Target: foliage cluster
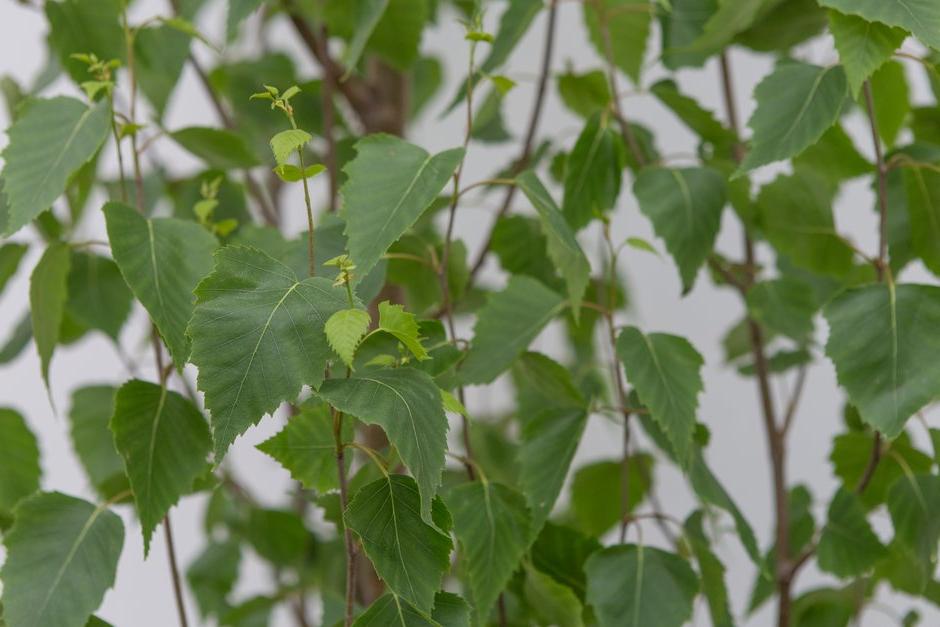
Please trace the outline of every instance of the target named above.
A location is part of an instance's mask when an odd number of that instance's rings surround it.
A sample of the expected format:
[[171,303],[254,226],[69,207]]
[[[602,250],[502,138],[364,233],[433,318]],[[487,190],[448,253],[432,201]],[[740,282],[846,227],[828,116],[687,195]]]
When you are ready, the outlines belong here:
[[[227,0],[224,46],[196,28],[204,0],[172,0],[161,15],[146,17],[123,0],[22,0],[48,21],[49,61],[33,85],[2,84],[11,118],[0,183],[0,290],[18,270],[30,246],[43,248],[30,276],[28,310],[0,350],[3,365],[35,343],[46,388],[53,386],[55,349],[103,332],[123,356],[152,343],[152,363],[132,377],[74,389],[66,413],[73,443],[96,499],[77,498],[43,486],[37,441],[6,385],[0,415],[0,531],[5,549],[0,624],[14,627],[106,625],[94,613],[114,581],[127,530],[116,510],[134,510],[147,554],[158,528],[166,534],[180,619],[240,627],[267,624],[273,607],[289,607],[297,624],[418,626],[521,625],[677,627],[690,622],[696,602],[713,626],[731,627],[773,599],[779,627],[846,627],[859,619],[887,588],[940,606],[936,559],[940,527],[940,433],[921,414],[940,394],[940,286],[901,281],[910,267],[940,275],[940,108],[911,105],[907,76],[922,71],[940,99],[940,2],[923,0],[579,0],[582,24],[559,24],[560,0]],[[727,365],[756,384],[773,482],[774,541],[766,548],[707,462],[709,430],[698,415],[704,359],[688,339],[633,325],[617,259],[627,246],[657,254],[676,267],[684,295],[706,280],[740,295],[741,313],[724,336]],[[830,496],[787,481],[787,443],[808,366],[830,359],[848,402],[829,457],[840,487]],[[466,74],[443,112],[466,116],[465,133],[436,155],[402,138],[443,86],[442,63],[421,50],[424,30],[459,19],[465,24]],[[282,465],[296,486],[277,509],[259,504],[225,455],[241,434],[275,414],[286,416],[282,430],[256,448]],[[535,23],[541,65],[524,134],[507,130],[501,109],[516,84],[506,62]],[[843,185],[859,179],[870,185],[877,247],[865,251],[838,229],[832,207]],[[681,124],[699,139],[681,166],[658,145],[655,131],[631,120],[628,84],[663,105],[662,127]],[[205,549],[178,575],[169,515],[179,500],[206,495]],[[179,77],[188,66],[201,83],[218,125],[167,128],[163,122]],[[729,51],[738,46],[776,60],[757,86],[746,139],[739,125]],[[754,587],[747,607],[732,607],[716,543],[728,529],[753,563]],[[623,428],[623,456],[571,467],[587,422],[607,419]],[[704,66],[725,89],[718,116],[663,76]],[[241,560],[248,550],[271,564],[271,592],[249,599],[234,598]],[[479,182],[463,176],[466,156],[483,143],[513,145],[516,157]],[[668,464],[682,471],[698,505],[677,513],[656,495],[656,472]],[[468,246],[454,226],[460,209],[494,201],[498,208],[482,246]],[[464,391],[508,380],[515,404],[504,416],[479,415]],[[658,239],[612,238],[610,218],[636,203]],[[576,139],[539,127],[544,102],[553,96],[582,121]],[[596,53],[596,68],[559,70],[558,50],[584,34]],[[189,151],[204,167],[182,177],[163,165],[152,148],[165,142]],[[561,329],[569,360],[555,360],[529,348],[550,323]],[[743,253],[716,251],[719,228],[734,221],[744,234]],[[810,63],[803,44],[824,34],[835,43],[829,65]],[[302,49],[272,51],[267,32],[292,28]],[[831,583],[807,590],[797,576],[813,562]],[[508,278],[498,290],[477,281],[488,261]],[[589,257],[581,247],[587,231],[603,236],[604,251]],[[763,185],[753,171],[782,161],[781,174]],[[304,216],[307,228],[299,236],[282,228],[287,215]],[[854,138],[842,122],[857,115],[871,131]],[[107,240],[82,238],[96,220],[106,224]],[[75,85],[71,96],[50,93],[60,75]],[[773,395],[777,378],[794,382],[790,399]],[[184,585],[198,603],[198,620],[180,601]],[[146,312],[146,326],[127,323],[136,308]],[[472,324],[472,337],[457,335],[460,320]],[[317,618],[306,602],[316,596],[323,610]],[[316,77],[300,71],[313,59]]]

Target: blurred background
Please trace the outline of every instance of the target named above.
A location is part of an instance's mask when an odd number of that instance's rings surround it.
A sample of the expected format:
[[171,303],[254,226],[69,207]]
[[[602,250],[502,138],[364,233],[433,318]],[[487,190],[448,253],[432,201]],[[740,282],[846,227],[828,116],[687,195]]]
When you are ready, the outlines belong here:
[[[654,243],[660,256],[626,247],[619,266],[632,306],[618,322],[686,336],[706,359],[699,417],[711,430],[710,465],[756,529],[763,547],[771,542],[773,517],[768,458],[754,381],[725,364],[720,340],[743,313],[739,297],[731,290],[717,288],[703,275],[684,298],[677,271],[635,202],[626,179],[612,225],[614,242],[634,235]],[[153,378],[144,316],[139,308],[121,335],[128,354],[120,356],[106,336],[92,332],[78,343],[57,349],[51,367],[53,409],[40,379],[38,358],[32,344],[12,363],[0,365],[0,404],[21,411],[40,440],[45,489],[96,499],[72,449],[66,416],[74,388],[99,383],[118,385],[130,377],[126,362],[139,363],[139,377]],[[828,460],[832,435],[842,430],[843,394],[838,390],[831,364],[822,354],[827,325],[818,321],[816,355],[790,437],[788,472],[791,483],[806,483],[819,501],[812,509],[817,521],[825,520],[825,504],[838,486]],[[116,587],[107,594],[98,615],[119,627],[161,627],[177,624],[162,533],[155,534],[149,559],[144,560],[139,526],[127,507],[121,508],[127,531]],[[463,109],[441,116],[466,71],[468,51],[458,13],[448,8],[425,34],[421,52],[441,59],[445,85],[407,133],[409,140],[433,152],[459,144],[465,131]],[[30,86],[45,63],[45,21],[41,11],[10,0],[0,0],[0,73]],[[268,417],[238,440],[229,454],[235,474],[266,505],[287,503],[292,484],[285,469],[253,447],[281,428],[284,416]],[[659,151],[675,162],[689,162],[695,155],[696,139],[644,89],[667,74],[650,56],[640,88],[629,87],[623,104],[626,116],[654,130]],[[543,11],[502,72],[518,83],[504,104],[505,128],[519,142],[525,131],[540,63],[546,17]],[[864,178],[845,184],[836,204],[837,228],[863,250],[876,250],[875,199]],[[557,74],[569,67],[582,72],[602,66],[588,42],[578,2],[561,2],[553,70]],[[743,616],[755,575],[753,566],[731,534],[717,547],[727,567],[732,606],[742,625],[770,626],[774,612],[772,603],[751,617]],[[166,110],[165,125],[170,130],[192,125],[218,126],[218,121],[189,63]],[[201,526],[206,496],[185,497],[171,515],[182,569],[201,551],[205,539]],[[867,609],[860,622],[864,627],[898,625],[908,609],[918,608],[926,625],[940,625],[940,610],[882,588],[881,600]],[[772,58],[734,47],[730,54],[742,123],[755,106],[750,96],[755,84],[771,70]],[[11,334],[28,305],[28,275],[42,251],[35,245],[0,299],[0,343]],[[602,416],[592,417],[574,463],[620,456],[621,427]],[[684,69],[673,75],[682,89],[724,119],[716,59],[699,69]],[[487,144],[471,144],[464,179],[465,183],[487,178],[517,155],[519,143]],[[539,134],[570,148],[583,123],[562,106],[552,80]],[[460,205],[455,232],[475,255],[497,209],[492,199]],[[682,519],[696,505],[681,475],[664,464],[656,467],[656,482],[665,510]],[[276,18],[265,43],[272,50],[286,50],[297,62],[300,77],[313,77],[318,70],[284,18]],[[505,381],[469,391],[468,408],[476,416],[494,415],[511,405],[510,386]],[[245,598],[268,591],[270,573],[263,562],[246,550],[236,598]],[[201,168],[199,162],[166,139],[152,148],[172,174],[187,174]],[[212,41],[224,41],[226,1],[210,0],[200,15],[199,27]],[[830,37],[822,36],[795,49],[794,56],[821,65],[838,62]],[[733,258],[741,256],[741,232],[730,211],[726,211],[717,249]],[[298,186],[282,198],[288,232],[300,232],[306,220]],[[864,118],[858,108],[846,117],[845,126],[861,153],[870,157],[873,153]],[[922,67],[904,62],[914,104],[933,103]],[[549,327],[532,348],[560,358],[566,357],[559,327]],[[136,0],[131,22],[169,13],[166,0]],[[99,212],[89,211],[78,239],[105,239],[104,221]],[[579,238],[589,256],[601,249],[600,230],[588,227]],[[802,572],[797,587],[801,590],[825,583],[828,578],[811,567]],[[482,282],[496,288],[505,280],[491,255]],[[218,53],[194,43],[194,54],[209,68],[220,62]],[[917,263],[904,270],[901,281],[931,280]],[[76,87],[62,77],[43,94],[76,93]],[[504,3],[494,0],[484,22],[492,33]],[[775,390],[778,407],[785,403],[794,381],[786,377]],[[771,165],[755,174],[756,184],[768,181],[785,168]],[[223,58],[236,59],[259,52],[232,46],[222,51]],[[324,209],[325,176],[315,180],[317,207]],[[875,515],[873,523],[884,539],[890,531],[890,520]],[[710,624],[704,604],[697,606],[694,625]],[[644,528],[645,542],[662,542],[654,526]],[[272,616],[272,625],[294,624],[285,611]],[[14,236],[19,241],[39,240],[29,228]],[[117,172],[113,154],[108,154],[103,168]],[[647,50],[660,50],[655,27]],[[472,338],[471,326],[464,320],[458,334]],[[244,23],[243,29],[257,29],[257,14]],[[7,111],[0,108],[0,128],[9,125]],[[913,428],[914,439],[923,443],[924,429]],[[191,620],[197,616],[192,598],[188,598]],[[919,53],[914,41],[904,47]],[[93,210],[103,199],[92,199]]]

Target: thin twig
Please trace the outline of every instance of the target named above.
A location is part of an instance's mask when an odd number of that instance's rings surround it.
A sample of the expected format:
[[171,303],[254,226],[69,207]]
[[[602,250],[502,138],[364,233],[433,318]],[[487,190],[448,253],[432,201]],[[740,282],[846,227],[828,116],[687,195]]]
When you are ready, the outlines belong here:
[[786,408],[781,429],[784,436],[788,433],[793,421],[805,385],[807,369],[805,365],[800,367],[793,392],[792,392]]
[[[344,626],[348,627],[352,625],[354,613],[354,601],[356,594],[356,549],[351,530],[344,524],[344,545],[346,556],[345,606],[344,619]],[[346,470],[345,445],[342,440],[343,414],[332,407],[331,412],[333,416],[333,430],[335,446],[335,453],[340,492],[340,501],[343,513],[348,508],[348,482]]]
[[169,512],[164,517],[163,525],[164,529],[174,594],[178,616],[181,627],[188,627],[188,622],[184,602],[177,561],[171,526]]
[[[549,6],[548,21],[536,94],[526,134],[521,152],[511,168],[511,173],[513,177],[523,171],[529,163],[542,111],[547,90],[547,85],[551,72],[551,66],[556,33],[557,7],[559,0],[551,0]],[[516,190],[516,186],[509,186],[487,237],[475,261],[471,267],[468,278],[468,288],[474,283],[484,263],[492,244],[495,225],[508,211],[511,206]]]
[[[329,189],[328,211],[332,213],[336,212],[338,205],[338,184],[337,161],[335,131],[335,112],[333,99],[334,89],[333,81],[324,74],[321,83],[321,103],[323,115],[323,134],[326,144],[325,163],[327,170]],[[325,58],[329,54],[326,48],[328,40],[328,32],[326,24],[320,27],[320,36],[318,40],[321,50],[321,56]]]

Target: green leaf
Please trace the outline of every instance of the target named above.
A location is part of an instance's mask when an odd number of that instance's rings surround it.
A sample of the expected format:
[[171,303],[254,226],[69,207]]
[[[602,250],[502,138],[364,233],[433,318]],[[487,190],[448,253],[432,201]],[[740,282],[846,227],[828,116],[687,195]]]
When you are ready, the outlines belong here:
[[906,32],[880,23],[868,21],[853,15],[848,15],[835,11],[829,11],[829,26],[853,96],[857,96],[864,82],[886,61],[890,58],[906,37]]
[[590,278],[590,264],[559,209],[550,195],[531,170],[519,175],[516,183],[522,190],[535,208],[540,218],[548,255],[558,269],[565,281],[573,315],[577,322],[581,301]]
[[346,215],[349,252],[361,277],[368,273],[390,246],[415,223],[446,185],[463,157],[463,148],[451,149],[432,156],[421,148],[389,135],[379,134],[365,137],[356,143],[357,156],[343,167],[348,179],[341,189]]
[[419,361],[429,359],[430,357],[421,342],[420,332],[416,318],[412,313],[406,311],[402,305],[392,304],[386,300],[378,304],[379,317],[378,329],[391,335],[400,341],[413,355]]
[[166,344],[176,367],[180,370],[188,360],[190,352],[190,340],[186,334],[186,327],[192,315],[194,302],[193,291],[197,284],[212,268],[212,252],[218,247],[215,238],[197,223],[170,218],[146,219],[133,209],[120,203],[110,202],[103,207],[112,254],[125,280],[137,298],[144,305]]
[[241,551],[238,542],[230,539],[222,542],[211,541],[189,566],[186,571],[186,580],[195,598],[201,616],[205,618],[223,613],[228,607],[227,599],[238,578],[239,565],[241,560]]
[[600,627],[640,627],[652,625],[659,627],[680,627],[691,618],[693,601],[698,589],[698,579],[686,561],[678,556],[655,548],[633,545],[618,545],[595,553],[587,562],[585,568],[588,579],[587,597],[595,612]]
[[49,390],[49,366],[56,345],[59,341],[61,328],[67,299],[67,282],[70,266],[70,247],[63,243],[53,243],[46,250],[31,274],[29,296],[33,335],[41,362],[41,372],[45,385]]
[[688,467],[691,457],[699,395],[703,388],[701,373],[703,359],[688,341],[678,336],[656,333],[645,335],[633,326],[621,331],[616,344],[617,355],[623,365],[629,381],[633,385],[642,404],[647,407],[653,420],[662,428],[672,445],[678,461],[684,467]]
[[303,385],[319,386],[331,354],[324,330],[325,321],[334,313],[348,306],[346,294],[327,279],[318,277],[300,280],[291,269],[256,249],[230,245],[215,252],[215,268],[195,289],[197,301],[187,332],[193,341],[191,361],[199,368],[198,386],[205,394],[205,403],[211,414],[217,464],[233,440],[265,414],[273,412],[281,403],[295,400]]
[[835,124],[823,135],[818,142],[801,153],[793,162],[795,168],[814,172],[833,184],[838,184],[845,180],[869,174],[873,171],[875,166],[867,161],[858,151],[852,140],[845,132],[840,124]]
[[817,304],[809,285],[797,278],[785,277],[756,283],[748,290],[746,298],[748,310],[754,319],[767,327],[800,343],[805,343],[811,340],[814,329],[813,317],[817,309]]
[[[292,478],[302,483],[305,488],[324,493],[339,487],[332,419],[328,406],[324,405],[309,406],[305,404],[296,415],[292,416],[285,427],[275,435],[258,445],[257,448],[277,461],[290,472]],[[343,420],[342,442],[352,441],[354,432],[354,420]]]
[[867,519],[865,510],[858,496],[841,487],[830,502],[827,521],[819,540],[817,550],[818,562],[820,569],[842,578],[856,577],[862,575],[886,554],[886,549],[874,533]]
[[533,279],[522,276],[512,276],[505,290],[490,296],[486,304],[479,312],[475,326],[473,343],[460,369],[460,379],[469,384],[481,384],[491,382],[515,361],[555,315],[563,309],[564,301],[560,296]]
[[677,84],[672,80],[664,79],[651,86],[650,91],[655,96],[678,117],[691,130],[703,140],[716,144],[724,144],[734,141],[733,134],[718,121],[712,112],[704,108],[693,98],[680,92]]
[[133,297],[124,280],[117,265],[107,258],[83,252],[73,251],[71,255],[70,269],[67,282],[68,298],[66,309],[68,315],[78,323],[91,329],[100,329],[117,343],[120,331],[130,313]]
[[702,591],[708,604],[710,616],[714,627],[733,627],[734,620],[729,607],[728,592],[725,581],[725,567],[712,551],[704,530],[704,514],[702,510],[696,510],[686,520],[684,524],[685,538],[689,543],[700,571],[702,583]]
[[6,340],[0,348],[0,364],[6,364],[11,362],[19,356],[29,343],[32,338],[32,329],[31,316],[28,310],[13,328]]
[[571,71],[561,74],[557,79],[557,88],[563,104],[572,112],[584,118],[589,118],[596,112],[604,110],[610,102],[610,93],[607,78],[602,70],[594,70],[581,74],[577,74]]
[[195,479],[205,470],[211,442],[209,430],[204,418],[197,408],[188,400],[163,386],[134,379],[121,386],[115,395],[113,416],[109,426],[114,435],[115,446],[123,458],[143,531],[145,557],[149,552],[150,540],[156,527],[179,498],[191,491]]
[[517,456],[520,465],[519,480],[520,486],[527,499],[532,516],[532,535],[537,535],[548,517],[562,488],[575,452],[580,442],[587,419],[587,412],[582,408],[546,408],[526,421],[523,427],[521,447]]
[[373,602],[366,611],[361,614],[353,624],[353,627],[387,627],[391,626],[404,627],[439,627],[439,623],[435,621],[424,612],[420,611],[410,603],[394,593],[386,593]]
[[308,133],[300,129],[289,129],[278,133],[270,139],[270,145],[277,164],[282,165],[286,164],[291,157],[297,151],[303,148],[306,144],[312,140],[312,136]]
[[470,627],[470,608],[466,601],[458,595],[443,591],[436,593],[434,609],[431,617],[443,627]]
[[370,369],[345,379],[329,379],[320,386],[317,394],[338,410],[352,415],[369,424],[377,424],[382,427],[391,442],[397,449],[402,460],[417,480],[421,497],[420,517],[427,523],[431,522],[432,500],[441,481],[441,475],[445,461],[447,422],[439,389],[427,373],[409,368]]
[[844,276],[852,269],[853,251],[837,232],[832,213],[830,191],[824,180],[808,171],[798,171],[791,175],[782,175],[762,188],[757,199],[757,220],[767,240],[781,253],[789,258],[796,266],[827,275]]
[[108,425],[114,413],[114,399],[116,388],[106,385],[81,387],[73,392],[69,418],[71,425],[70,433],[74,449],[93,487],[103,499],[110,499],[130,489],[123,461],[116,449],[113,436]]
[[389,0],[354,0],[352,10],[355,17],[355,23],[352,36],[341,59],[342,64],[351,70],[356,66],[362,54],[369,39],[389,4]]
[[49,625],[60,627],[83,627],[91,614],[100,604],[106,591],[114,584],[116,570],[124,539],[124,530],[120,517],[103,506],[97,506],[82,500],[56,492],[37,494],[22,502],[16,509],[14,525],[4,537],[7,556],[0,575],[4,583],[2,602],[4,619],[13,627],[37,627]]
[[124,34],[120,22],[122,7],[120,0],[101,0],[94,2],[88,2],[81,0],[66,0],[44,3],[45,13],[50,27],[49,42],[59,62],[76,83],[89,79],[88,65],[70,56],[74,53],[92,53],[102,60],[118,59],[124,61],[126,53]]
[[141,90],[153,105],[158,115],[163,116],[189,56],[191,36],[169,25],[165,24],[159,26],[139,29],[134,37],[135,59],[135,75]]
[[709,168],[691,168],[675,169],[659,167],[641,169],[634,183],[634,193],[638,199],[641,211],[650,219],[658,236],[664,240],[679,269],[685,294],[691,290],[699,269],[712,250],[720,226],[722,210],[726,199],[724,179],[720,173]]
[[707,54],[690,49],[691,45],[702,36],[706,25],[717,9],[719,4],[717,0],[669,0],[670,10],[658,10],[662,35],[662,56],[663,64],[672,71],[685,66],[701,67],[707,58]]
[[910,551],[922,573],[923,579],[931,579],[935,568],[938,542],[940,538],[940,477],[933,475],[917,475],[899,478],[887,495],[887,505],[895,531],[895,540]]
[[848,99],[849,91],[845,73],[841,66],[821,67],[803,63],[792,62],[781,64],[757,85],[753,94],[758,106],[747,124],[753,131],[751,146],[738,172],[746,172],[763,165],[795,156],[816,142],[838,119]]
[[453,517],[455,532],[461,547],[461,553],[470,582],[470,588],[478,621],[485,624],[497,599],[506,586],[531,541],[530,526],[530,517],[525,497],[512,489],[500,484],[481,481],[474,481],[455,487],[446,494],[445,501]]
[[[632,79],[634,83],[639,83],[650,27],[652,8],[627,0],[599,0],[595,2],[583,3],[583,17],[589,36],[590,41],[601,58],[607,59],[609,44],[611,61]],[[608,37],[604,36],[603,29],[607,29]]]
[[927,45],[935,49],[940,49],[940,7],[930,0],[819,0],[820,5],[848,14],[855,15],[867,20],[901,28],[910,32]]
[[[2,294],[3,290],[8,282],[15,274],[22,258],[28,250],[28,245],[14,242],[8,242],[0,247],[0,294]],[[0,190],[1,195],[3,190]]]
[[[622,514],[623,487],[625,470],[623,460],[601,460],[581,467],[575,472],[571,485],[571,505],[578,528],[584,532],[593,536],[602,536],[621,520]],[[631,511],[635,509],[644,499],[650,487],[652,478],[653,458],[647,454],[639,453],[630,456],[627,460],[627,494]]]
[[904,67],[898,62],[893,60],[885,63],[873,74],[870,80],[873,97],[873,108],[878,127],[879,136],[889,147],[894,145],[898,135],[905,123],[911,108],[908,85],[906,80]]
[[307,166],[302,170],[297,166],[287,163],[283,163],[272,170],[283,182],[297,182],[305,179],[309,179],[315,177],[325,171],[326,167],[321,164],[314,164]]
[[526,563],[524,593],[527,601],[542,625],[551,625],[559,627],[583,627],[583,622],[581,616],[583,610],[580,600],[570,588],[559,583],[553,578]]
[[912,244],[915,251],[930,271],[940,276],[940,174],[929,168],[915,167],[904,167],[902,171],[908,211]]
[[584,600],[586,586],[586,577],[584,571],[584,564],[590,555],[601,549],[600,543],[592,537],[587,536],[572,528],[547,522],[530,550],[532,564],[540,571],[547,574],[557,581],[574,591],[579,599]]
[[239,28],[242,22],[262,6],[264,0],[228,0],[228,9],[226,17],[226,37],[227,41],[234,41],[238,36]]
[[37,441],[22,415],[10,408],[0,408],[0,529],[5,528],[10,522],[14,506],[21,500],[39,489],[41,476],[40,457]]
[[[884,453],[865,490],[860,496],[862,502],[866,509],[871,509],[883,503],[889,490],[895,482],[907,472],[920,473],[928,472],[933,462],[930,457],[911,446],[909,438],[906,433],[902,433],[899,437],[887,444],[891,454]],[[843,487],[850,490],[855,488],[865,472],[871,458],[873,439],[871,433],[861,432],[850,432],[835,437],[829,458],[832,463],[834,474],[842,481]]]
[[22,110],[8,130],[9,143],[2,153],[5,161],[3,190],[10,205],[3,235],[11,235],[51,206],[54,201],[64,193],[70,176],[93,157],[109,133],[110,110],[105,100],[89,108],[79,101],[68,97],[31,100]]
[[246,533],[247,538],[255,552],[278,569],[287,568],[295,569],[303,565],[311,559],[311,552],[314,548],[315,538],[307,529],[303,518],[296,511],[254,507],[250,512]]
[[845,389],[864,422],[891,438],[896,437],[903,429],[908,418],[940,395],[940,363],[935,357],[940,346],[933,331],[940,325],[940,287],[910,284],[898,285],[869,285],[847,291],[836,297],[823,311],[831,329],[825,351],[835,365],[839,383]]
[[258,165],[259,161],[242,136],[226,130],[208,127],[197,127],[193,126],[181,129],[168,134],[182,147],[205,162],[209,167],[225,170],[243,168],[248,168]]
[[701,29],[701,34],[685,47],[686,53],[707,53],[711,54],[728,45],[736,35],[748,29],[768,7],[773,5],[776,0],[717,0],[717,9],[712,10],[710,6],[705,7],[706,12],[710,11],[704,25]]
[[[442,577],[450,566],[449,556],[452,548],[450,537],[424,521],[419,513],[421,505],[417,484],[408,476],[390,475],[371,483],[356,492],[344,516],[347,525],[361,539],[363,549],[390,590],[426,613],[431,610],[436,592],[440,589]],[[434,520],[437,527],[449,528],[449,514],[439,500],[434,501]]]
[[590,117],[567,158],[566,164],[562,210],[569,225],[575,230],[581,229],[597,216],[601,216],[614,207],[621,188],[621,176],[625,161],[623,142],[618,134],[610,125],[610,116],[599,112]]
[[327,321],[324,327],[328,343],[347,366],[351,368],[357,347],[367,332],[371,321],[371,317],[368,312],[360,309],[343,309],[333,314]]

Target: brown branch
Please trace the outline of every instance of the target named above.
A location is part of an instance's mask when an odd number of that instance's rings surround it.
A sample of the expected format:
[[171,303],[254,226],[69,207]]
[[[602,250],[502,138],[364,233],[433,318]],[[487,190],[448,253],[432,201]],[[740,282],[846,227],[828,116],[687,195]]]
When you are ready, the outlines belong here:
[[[771,459],[776,531],[776,559],[777,563],[776,584],[778,599],[778,627],[789,627],[792,601],[792,569],[790,563],[789,507],[785,469],[785,436],[783,430],[778,427],[770,385],[769,367],[764,349],[763,329],[749,314],[747,324],[755,368],[767,444]],[[744,148],[740,141],[738,118],[728,55],[724,51],[720,56],[720,67],[725,107],[729,126],[736,139],[733,145],[733,159],[739,163],[743,160]],[[755,256],[754,245],[744,225],[745,264],[749,267],[755,267]]]
[[[544,103],[551,66],[556,33],[557,7],[559,0],[551,0],[549,7],[548,20],[536,93],[522,149],[519,156],[511,167],[511,178],[522,172],[529,163]],[[493,241],[493,234],[496,223],[508,212],[514,198],[516,190],[516,186],[508,186],[504,198],[486,240],[470,270],[468,281],[468,288],[473,284],[484,263]]]
[[[356,549],[351,530],[347,525],[343,525],[344,544],[347,563],[346,568],[344,626],[348,627],[352,625],[354,613],[354,601],[356,594]],[[342,432],[343,414],[335,409],[331,408],[333,416],[333,430],[335,446],[335,453],[339,483],[341,508],[344,513],[348,506],[348,483],[345,459],[345,446],[342,440]]]
[[172,581],[176,606],[179,620],[181,627],[188,627],[188,622],[183,597],[176,555],[169,514],[168,512],[164,518],[164,529]]

